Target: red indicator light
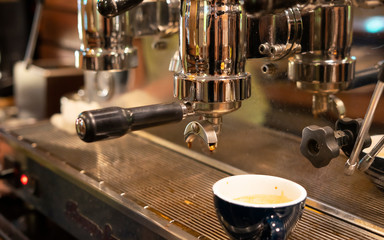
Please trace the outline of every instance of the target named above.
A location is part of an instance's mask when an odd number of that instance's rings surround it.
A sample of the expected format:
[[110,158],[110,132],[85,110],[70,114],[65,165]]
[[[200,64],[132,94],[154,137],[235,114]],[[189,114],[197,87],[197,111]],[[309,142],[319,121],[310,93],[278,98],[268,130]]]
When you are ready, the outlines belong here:
[[22,174],[20,178],[20,182],[24,185],[27,185],[29,180],[28,176],[27,176],[24,174]]

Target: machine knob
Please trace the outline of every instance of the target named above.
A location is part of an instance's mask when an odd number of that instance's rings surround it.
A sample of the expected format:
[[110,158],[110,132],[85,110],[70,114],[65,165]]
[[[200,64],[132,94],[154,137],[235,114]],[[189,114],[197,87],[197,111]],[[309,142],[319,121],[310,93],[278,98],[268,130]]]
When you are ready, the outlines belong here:
[[98,0],[97,6],[98,8],[99,13],[105,17],[113,17],[123,13],[131,9],[140,4],[143,0]]
[[[344,143],[345,144],[339,143],[339,145],[345,154],[348,158],[351,154],[361,127],[363,123],[363,119],[360,118],[356,119],[344,118],[338,120],[335,125],[335,129],[339,131],[342,131],[349,136],[348,138],[348,142]],[[369,147],[371,144],[371,138],[368,134],[364,140],[363,147],[363,149]]]
[[79,138],[86,142],[91,142],[120,137],[131,131],[139,130],[145,128],[183,120],[186,110],[185,105],[178,103],[172,103],[170,104],[161,104],[132,108],[129,109],[117,107],[112,107],[82,112],[78,117],[76,121],[76,130]]
[[[318,168],[328,165],[331,159],[337,157],[340,149],[344,152],[346,156],[350,156],[355,143],[363,121],[362,119],[356,119],[344,118],[338,120],[335,125],[335,131],[330,127],[319,127],[314,125],[304,128],[302,134],[302,140],[300,148],[302,154],[311,161],[314,166]],[[364,140],[363,148],[371,146],[371,139],[368,135]]]
[[303,128],[302,137],[302,141],[300,147],[301,152],[306,158],[310,160],[313,165],[317,168],[323,167],[329,164],[330,160],[338,156],[339,154],[339,146],[334,134],[334,130],[330,127],[320,127],[313,125]]

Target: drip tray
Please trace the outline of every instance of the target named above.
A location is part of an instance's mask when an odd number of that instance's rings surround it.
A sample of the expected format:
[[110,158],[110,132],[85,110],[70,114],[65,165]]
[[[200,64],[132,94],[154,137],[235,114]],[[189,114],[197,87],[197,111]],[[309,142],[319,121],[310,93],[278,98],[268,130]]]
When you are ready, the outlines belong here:
[[[164,238],[228,239],[216,218],[213,205],[211,187],[215,181],[227,176],[241,171],[213,160],[199,159],[201,155],[189,156],[185,154],[165,147],[141,135],[131,134],[115,140],[92,143],[83,143],[77,136],[69,135],[55,128],[46,121],[38,124],[9,131],[3,130],[1,134],[3,139],[11,145],[16,155],[23,155],[33,163],[24,164],[27,172],[30,166],[41,165],[54,177],[63,178],[85,194],[89,194],[98,200],[87,199],[88,202],[101,202],[105,206],[112,208],[109,212],[113,216],[104,216],[104,219],[113,219],[116,212],[127,216],[151,231]],[[382,239],[382,237],[359,227],[314,209],[309,204],[305,210],[302,219],[289,239]],[[121,225],[111,225],[116,238],[119,239],[120,228],[130,228],[127,224],[121,223]],[[96,215],[100,207],[96,206],[89,212]],[[31,202],[38,204],[42,199],[35,199]],[[58,194],[65,189],[56,188]],[[22,196],[30,200],[25,191]],[[66,227],[71,232],[75,227]],[[41,211],[51,213],[51,209]],[[82,213],[87,213],[83,208]]]

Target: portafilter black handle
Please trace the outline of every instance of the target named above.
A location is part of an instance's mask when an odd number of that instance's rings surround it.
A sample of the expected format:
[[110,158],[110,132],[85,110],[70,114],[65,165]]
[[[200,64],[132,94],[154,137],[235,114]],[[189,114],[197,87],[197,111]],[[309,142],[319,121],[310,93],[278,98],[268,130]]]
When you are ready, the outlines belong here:
[[120,137],[128,133],[128,132],[143,129],[149,127],[156,126],[172,122],[181,121],[186,115],[186,109],[185,105],[178,103],[173,103],[169,104],[159,104],[133,108],[129,108],[111,107],[89,111],[85,111],[80,114],[76,120],[76,130],[79,137],[86,142],[91,142],[108,139]]

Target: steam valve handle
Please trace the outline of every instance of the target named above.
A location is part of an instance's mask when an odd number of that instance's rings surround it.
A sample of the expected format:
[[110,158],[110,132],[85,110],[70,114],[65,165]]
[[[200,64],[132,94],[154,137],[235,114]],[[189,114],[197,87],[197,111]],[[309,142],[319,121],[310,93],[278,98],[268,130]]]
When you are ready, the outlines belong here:
[[[328,126],[324,127],[321,127],[313,125],[304,128],[302,134],[302,141],[300,147],[300,151],[315,167],[320,168],[328,165],[331,160],[339,155],[340,149],[344,152],[346,156],[350,156],[352,150],[355,143],[363,121],[362,119],[356,119],[344,118],[338,120],[335,125],[335,130]],[[368,135],[364,142],[364,148],[371,146],[371,139]]]
[[[338,120],[335,125],[335,129],[339,132],[341,131],[346,135],[348,136],[346,140],[347,141],[339,141],[339,145],[344,153],[348,158],[351,154],[356,141],[360,130],[363,123],[363,119],[359,118],[355,119],[345,118]],[[368,148],[371,144],[371,139],[369,135],[364,139],[363,148]]]
[[320,168],[328,165],[331,160],[339,155],[340,148],[335,138],[334,131],[330,126],[320,127],[312,125],[303,129],[302,135],[302,139],[300,147],[301,152],[316,168]]
[[159,104],[133,108],[129,108],[111,107],[89,111],[85,111],[80,114],[76,120],[76,130],[80,139],[86,142],[92,142],[120,137],[128,133],[128,132],[143,129],[149,127],[156,126],[172,122],[181,121],[186,114],[186,109],[185,105],[178,103],[172,103],[170,104]]

